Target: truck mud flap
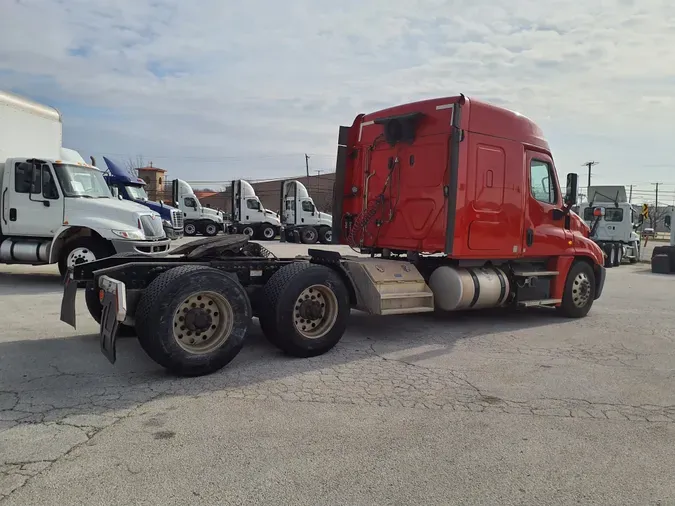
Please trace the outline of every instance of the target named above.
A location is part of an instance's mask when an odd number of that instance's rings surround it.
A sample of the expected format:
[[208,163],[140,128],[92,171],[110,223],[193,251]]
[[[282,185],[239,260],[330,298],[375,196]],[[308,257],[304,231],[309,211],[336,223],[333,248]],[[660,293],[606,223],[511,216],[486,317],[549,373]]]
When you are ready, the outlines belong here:
[[64,287],[64,291],[62,299],[60,317],[61,321],[70,325],[74,328],[76,328],[75,302],[78,282],[73,279],[70,269],[66,276]]
[[606,276],[606,268],[603,266],[598,266],[597,268],[598,270],[596,280],[596,291],[594,299],[596,300],[599,299],[602,294],[604,287]]

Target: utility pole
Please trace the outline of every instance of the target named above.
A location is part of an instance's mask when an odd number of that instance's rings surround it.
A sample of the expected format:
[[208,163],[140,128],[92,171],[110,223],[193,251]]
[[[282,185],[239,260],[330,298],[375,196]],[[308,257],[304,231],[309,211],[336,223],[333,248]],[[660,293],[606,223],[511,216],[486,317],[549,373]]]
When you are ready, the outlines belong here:
[[[306,170],[306,175],[308,179],[309,177],[309,157],[310,159],[309,155],[305,154]],[[308,180],[309,182],[309,179]]]
[[632,199],[633,185],[630,185],[629,196],[629,203],[632,203]]
[[652,185],[655,185],[655,207],[653,215],[653,221],[654,219],[653,225],[654,231],[655,233],[658,226],[658,193],[659,185],[662,184],[658,182],[656,183],[652,183]]
[[590,161],[583,164],[582,165],[587,167],[588,169],[588,183],[587,194],[590,195],[591,177],[592,167],[598,164],[599,162],[594,161]]

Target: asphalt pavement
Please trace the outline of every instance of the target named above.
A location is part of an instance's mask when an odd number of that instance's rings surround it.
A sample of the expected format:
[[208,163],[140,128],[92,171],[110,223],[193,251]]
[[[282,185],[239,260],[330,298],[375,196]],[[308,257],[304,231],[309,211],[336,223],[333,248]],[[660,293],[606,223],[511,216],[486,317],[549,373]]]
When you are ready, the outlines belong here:
[[[3,327],[0,337],[0,506],[304,504],[308,505],[439,504],[613,504],[675,504],[675,317],[672,311],[675,277],[652,275],[644,264],[609,269],[604,294],[584,320],[563,320],[548,310],[378,317],[354,312],[346,336],[331,353],[311,359],[289,359],[267,343],[255,321],[243,352],[221,372],[203,378],[179,379],[170,376],[145,356],[134,338],[119,340],[118,361],[113,367],[100,352],[96,326],[79,295],[77,331],[59,321],[61,284],[55,267],[0,267],[0,297]],[[300,245],[265,244],[279,255],[292,256],[307,251]]]

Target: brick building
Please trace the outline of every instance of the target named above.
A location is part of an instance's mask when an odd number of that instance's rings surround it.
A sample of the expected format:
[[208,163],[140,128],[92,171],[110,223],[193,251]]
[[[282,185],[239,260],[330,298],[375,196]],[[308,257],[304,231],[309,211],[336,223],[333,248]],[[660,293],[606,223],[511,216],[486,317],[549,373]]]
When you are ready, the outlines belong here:
[[[257,195],[265,208],[276,212],[279,211],[281,194],[281,182],[285,179],[294,179],[300,181],[307,189],[310,196],[319,210],[330,213],[332,209],[333,193],[333,188],[335,177],[335,173],[329,173],[313,176],[303,176],[253,182],[252,185]],[[219,209],[229,213],[231,204],[231,184],[229,184],[223,192],[217,192],[194,190],[203,206]],[[171,202],[171,184],[168,180],[164,186],[164,190],[159,197],[167,202]]]
[[146,184],[145,188],[150,201],[155,201],[164,200],[170,203],[171,199],[171,191],[169,187],[169,196],[168,200],[163,194],[166,180],[166,170],[153,166],[151,161],[149,166],[137,168],[138,177],[144,180]]

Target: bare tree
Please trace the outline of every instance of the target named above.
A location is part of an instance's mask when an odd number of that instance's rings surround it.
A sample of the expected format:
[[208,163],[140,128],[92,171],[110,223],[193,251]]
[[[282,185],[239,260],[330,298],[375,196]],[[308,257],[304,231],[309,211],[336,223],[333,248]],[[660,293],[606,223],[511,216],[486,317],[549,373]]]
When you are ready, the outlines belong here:
[[137,155],[135,159],[130,156],[127,160],[125,166],[127,169],[138,177],[138,169],[146,166],[143,155]]
[[668,212],[668,208],[665,206],[660,206],[657,208],[653,205],[648,205],[649,215],[648,220],[651,228],[656,231],[658,226],[664,223],[664,219]]

